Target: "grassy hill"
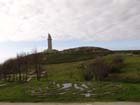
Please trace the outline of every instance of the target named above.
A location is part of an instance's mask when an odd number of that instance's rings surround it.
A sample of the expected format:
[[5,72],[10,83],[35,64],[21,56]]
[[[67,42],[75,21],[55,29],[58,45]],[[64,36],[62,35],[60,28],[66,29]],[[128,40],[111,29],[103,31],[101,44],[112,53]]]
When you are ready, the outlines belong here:
[[98,56],[102,56],[106,55],[110,53],[111,53],[113,52],[107,49],[95,47],[77,47],[79,48],[74,48],[68,49],[61,51],[54,51],[56,50],[48,52],[47,51],[43,53],[40,53],[45,55],[43,57],[44,61],[42,62],[46,63],[51,64],[71,62],[85,60],[92,59]]
[[[62,51],[44,52],[38,54],[43,54],[42,59],[42,68],[48,73],[42,77],[40,81],[36,81],[36,77],[33,77],[31,81],[23,83],[13,82],[6,82],[2,80],[0,82],[0,101],[25,102],[36,102],[40,101],[45,102],[47,101],[52,102],[71,102],[100,101],[140,101],[140,83],[139,85],[140,79],[140,57],[139,53],[135,54],[131,52],[119,52],[111,51],[106,49],[90,47],[82,47],[78,48],[70,49]],[[124,65],[121,69],[120,73],[111,74],[103,81],[95,81],[97,80],[85,81],[85,80],[83,76],[83,70],[79,67],[83,64],[89,64],[95,61],[95,57],[100,56],[104,58],[107,62],[110,62],[113,57],[117,53],[118,53],[122,56],[124,61]]]

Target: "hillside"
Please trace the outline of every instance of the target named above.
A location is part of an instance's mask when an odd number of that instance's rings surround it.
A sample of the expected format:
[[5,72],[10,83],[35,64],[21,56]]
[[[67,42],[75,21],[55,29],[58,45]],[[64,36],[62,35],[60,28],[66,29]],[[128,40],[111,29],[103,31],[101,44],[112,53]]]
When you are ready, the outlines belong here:
[[[75,102],[98,101],[140,101],[140,83],[139,85],[140,79],[140,54],[134,54],[131,52],[119,52],[111,51],[106,49],[91,47],[81,47],[79,48],[75,48],[62,51],[43,52],[25,56],[22,58],[26,58],[30,64],[28,76],[28,77],[32,78],[30,80],[25,82],[17,81],[6,81],[2,79],[0,81],[0,101],[24,102],[51,102]],[[94,62],[96,57],[99,56],[106,60],[104,61],[110,62],[115,55],[116,57],[116,53],[120,55],[124,61],[124,66],[119,70],[122,72],[111,74],[102,81],[97,81],[93,79],[89,81],[84,80],[84,74],[83,70],[80,65],[87,65]],[[37,80],[36,75],[34,71],[34,65],[32,60],[36,60],[30,58],[39,57],[41,61],[42,74],[40,80]],[[25,78],[25,71],[24,65],[21,70],[23,70],[21,76]],[[7,78],[13,78],[15,75],[15,70],[12,75],[10,74],[7,75]],[[11,61],[14,65],[15,59]],[[12,69],[12,65],[7,65]],[[17,75],[17,79],[20,76],[20,75]],[[11,71],[7,73],[13,73]]]
[[79,47],[77,48],[66,49],[62,51],[60,51],[44,52],[40,54],[44,54],[43,58],[45,63],[51,64],[54,63],[52,64],[58,63],[71,62],[85,60],[92,59],[96,57],[97,56],[102,56],[106,55],[110,53],[111,53],[113,52],[107,49],[95,47]]
[[[41,79],[41,81],[37,81],[35,78],[29,82],[25,83],[20,83],[10,82],[12,83],[6,82],[2,82],[1,80],[1,84],[6,84],[2,86],[0,86],[0,101],[24,101],[28,102],[41,101],[65,102],[69,101],[76,101],[80,102],[87,101],[140,101],[140,96],[139,91],[140,93],[140,87],[139,83],[134,83],[132,82],[137,80],[137,82],[140,81],[140,75],[139,77],[140,70],[139,66],[140,62],[140,56],[134,55],[133,56],[129,55],[123,55],[123,56],[125,60],[125,65],[127,65],[121,69],[125,72],[118,74],[114,77],[110,76],[108,81],[104,81],[100,82],[95,81],[87,82],[83,79],[81,70],[79,66],[84,63],[85,64],[93,61],[92,59],[78,62],[55,64],[44,65],[44,69],[46,70],[48,74]],[[109,60],[112,56],[113,55],[108,55],[104,57]],[[84,91],[80,91],[83,87]],[[116,81],[117,82],[111,82],[112,80]],[[88,91],[90,91],[90,94],[87,94]],[[130,80],[132,81],[127,81]]]

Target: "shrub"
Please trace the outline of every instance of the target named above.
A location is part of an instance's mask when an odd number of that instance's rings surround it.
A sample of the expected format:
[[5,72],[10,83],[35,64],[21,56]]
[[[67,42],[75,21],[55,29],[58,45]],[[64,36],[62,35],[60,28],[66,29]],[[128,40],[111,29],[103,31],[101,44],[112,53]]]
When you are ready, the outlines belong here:
[[124,61],[121,55],[115,55],[112,59],[112,64],[111,73],[120,73],[121,71],[121,69],[123,66]]
[[92,80],[93,78],[93,74],[94,76],[93,71],[93,65],[81,65],[81,67],[83,71],[83,75],[85,80],[88,81]]
[[97,58],[96,58],[94,63],[92,64],[94,65],[93,68],[93,69],[95,80],[103,80],[104,78],[108,76],[110,69],[110,65],[104,61],[105,60],[100,57],[99,57]]
[[108,76],[110,69],[111,68],[102,58],[98,57],[99,58],[96,58],[94,62],[92,64],[86,65],[82,65],[83,72],[84,78],[86,81],[89,81],[93,79],[94,78],[96,80],[104,80],[104,78]]

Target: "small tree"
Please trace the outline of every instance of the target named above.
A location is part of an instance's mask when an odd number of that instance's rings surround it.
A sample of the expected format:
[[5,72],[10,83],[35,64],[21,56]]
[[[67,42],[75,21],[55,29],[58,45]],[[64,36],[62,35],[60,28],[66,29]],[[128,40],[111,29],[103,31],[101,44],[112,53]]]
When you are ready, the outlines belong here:
[[17,67],[17,70],[16,70],[18,74],[18,79],[21,83],[21,81],[26,81],[25,78],[27,75],[28,70],[27,66],[26,53],[20,53],[22,54],[18,54],[17,57],[16,63]]
[[29,66],[29,59],[27,55],[24,57],[25,72],[25,80],[26,82],[28,78]]
[[89,81],[93,79],[93,74],[94,76],[93,71],[93,65],[86,65],[82,64],[80,67],[82,70],[84,78],[86,81]]
[[93,79],[94,78],[96,80],[102,80],[106,77],[108,76],[110,69],[111,68],[109,64],[104,61],[105,60],[100,57],[97,57],[94,61],[94,62],[88,65],[81,65],[81,67],[83,71],[84,79],[87,81],[89,81]]
[[36,52],[38,51],[35,49],[32,55],[33,59],[33,62],[34,66],[37,79],[38,80],[40,80],[41,76],[42,69],[41,66],[41,60],[42,62],[41,58],[41,54]]
[[12,75],[14,72],[14,59],[10,59],[6,61],[1,65],[1,75],[3,79],[4,77],[4,80],[9,81],[13,81],[13,76]]
[[21,81],[22,80],[22,76],[21,78],[22,74],[21,69],[22,64],[21,57],[23,57],[19,54],[17,54],[17,70],[16,70],[18,73],[18,80]]
[[2,79],[3,72],[2,69],[2,65],[0,63],[0,79]]
[[100,57],[97,57],[94,62],[93,64],[93,66],[94,64],[93,69],[95,80],[102,80],[106,77],[108,76],[110,70],[110,66]]
[[21,58],[20,63],[21,61],[21,65],[22,77],[22,81],[26,81],[28,77],[28,71],[29,67],[28,58],[27,54],[23,52],[23,53],[20,54]]
[[118,55],[114,55],[112,59],[112,64],[111,73],[117,73],[121,72],[121,68],[123,67],[124,61],[121,55],[117,54]]

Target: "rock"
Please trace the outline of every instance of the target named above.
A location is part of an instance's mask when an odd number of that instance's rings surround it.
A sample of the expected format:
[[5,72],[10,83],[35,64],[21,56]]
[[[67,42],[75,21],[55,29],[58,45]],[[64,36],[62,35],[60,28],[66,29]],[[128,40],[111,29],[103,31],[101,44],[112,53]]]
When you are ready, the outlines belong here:
[[66,89],[72,87],[72,83],[64,83],[62,89]]
[[79,89],[82,91],[85,90],[81,87],[80,87],[76,84],[74,84],[74,88]]

